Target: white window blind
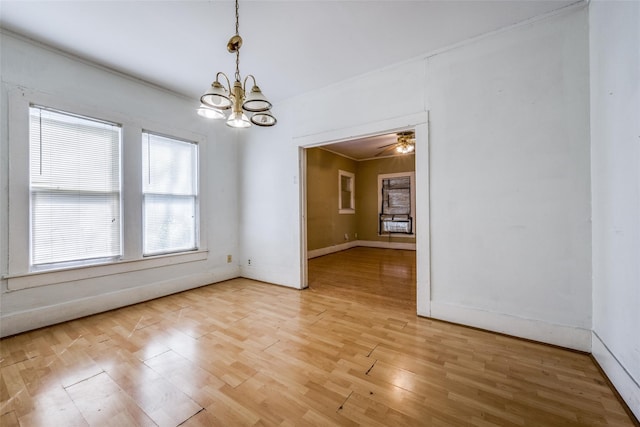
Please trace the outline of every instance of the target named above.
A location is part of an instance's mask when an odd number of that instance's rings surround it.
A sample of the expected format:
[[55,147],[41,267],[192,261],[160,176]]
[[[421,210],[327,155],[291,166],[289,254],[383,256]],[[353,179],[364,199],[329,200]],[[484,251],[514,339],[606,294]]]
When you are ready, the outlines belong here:
[[30,248],[31,266],[35,268],[53,266],[63,263],[84,262],[106,258],[113,258],[121,255],[120,185],[120,165],[121,129],[119,125],[37,106],[30,106],[30,154],[31,244]]
[[198,195],[197,176],[198,146],[194,143],[175,139],[143,131],[143,216],[144,226],[143,251],[145,255],[179,252],[197,249],[197,213]]

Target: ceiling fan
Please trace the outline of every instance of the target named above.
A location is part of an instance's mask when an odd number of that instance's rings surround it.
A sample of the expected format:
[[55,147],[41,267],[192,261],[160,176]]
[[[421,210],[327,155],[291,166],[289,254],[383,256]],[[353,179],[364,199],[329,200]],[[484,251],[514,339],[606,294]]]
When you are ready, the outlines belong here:
[[378,147],[378,149],[382,149],[375,157],[381,156],[387,154],[391,154],[394,152],[400,154],[408,154],[414,152],[415,148],[415,131],[406,131],[397,133],[397,140],[396,142]]

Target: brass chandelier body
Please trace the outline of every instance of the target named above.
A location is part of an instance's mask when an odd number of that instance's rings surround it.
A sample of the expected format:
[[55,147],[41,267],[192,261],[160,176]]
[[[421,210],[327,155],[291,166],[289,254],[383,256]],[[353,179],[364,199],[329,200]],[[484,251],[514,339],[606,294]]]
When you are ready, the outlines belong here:
[[[215,80],[207,91],[200,97],[201,105],[197,113],[208,118],[219,119],[226,118],[227,125],[237,128],[249,127],[252,123],[256,125],[265,127],[274,126],[277,121],[270,111],[272,105],[261,92],[253,75],[248,75],[243,81],[239,72],[240,50],[243,41],[239,33],[239,9],[238,0],[235,3],[236,33],[232,36],[227,44],[227,51],[236,54],[236,67],[234,83],[232,87],[229,79],[223,72],[217,72]],[[249,93],[246,92],[247,82],[250,77],[253,81],[253,85]],[[227,87],[220,83],[220,75],[226,80]],[[251,113],[251,119],[246,118],[245,112]],[[228,117],[224,112],[230,108],[231,112]]]

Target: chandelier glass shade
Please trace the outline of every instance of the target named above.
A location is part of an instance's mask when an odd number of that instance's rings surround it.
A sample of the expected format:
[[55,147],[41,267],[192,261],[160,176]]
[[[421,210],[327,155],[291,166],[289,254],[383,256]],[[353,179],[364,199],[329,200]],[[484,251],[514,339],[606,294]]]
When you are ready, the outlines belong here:
[[199,115],[206,118],[213,119],[220,119],[225,118],[225,114],[221,111],[217,109],[213,108],[201,103],[201,104],[197,111],[198,115]]
[[[239,69],[239,52],[242,45],[242,39],[239,34],[239,15],[238,0],[235,3],[236,31],[227,44],[227,51],[236,54],[236,67],[234,83],[232,87],[228,76],[222,72],[217,72],[215,80],[208,89],[200,98],[201,105],[197,112],[202,116],[207,118],[220,119],[226,118],[226,125],[236,128],[243,128],[250,127],[252,123],[258,126],[267,127],[275,125],[277,121],[270,111],[272,105],[259,88],[253,75],[249,75],[242,81]],[[250,78],[253,83],[251,89],[247,92],[247,82]],[[231,110],[228,116],[226,110]],[[221,84],[221,77],[225,77]],[[244,113],[249,113],[250,118]]]

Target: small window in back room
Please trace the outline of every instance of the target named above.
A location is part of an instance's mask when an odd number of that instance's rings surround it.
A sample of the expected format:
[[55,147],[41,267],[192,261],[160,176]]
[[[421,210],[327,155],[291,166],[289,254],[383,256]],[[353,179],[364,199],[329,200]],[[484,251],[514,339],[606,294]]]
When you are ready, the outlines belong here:
[[339,214],[351,214],[355,213],[355,182],[354,184],[355,175],[350,172],[339,170]]
[[32,269],[37,270],[64,267],[79,264],[83,265],[99,263],[118,258],[121,254],[121,202],[120,173],[121,127],[117,124],[44,107],[31,105],[29,109],[30,195],[31,202],[30,229],[30,264]]
[[144,131],[143,136],[143,252],[145,256],[196,250],[198,246],[198,145],[192,142],[171,138]]

